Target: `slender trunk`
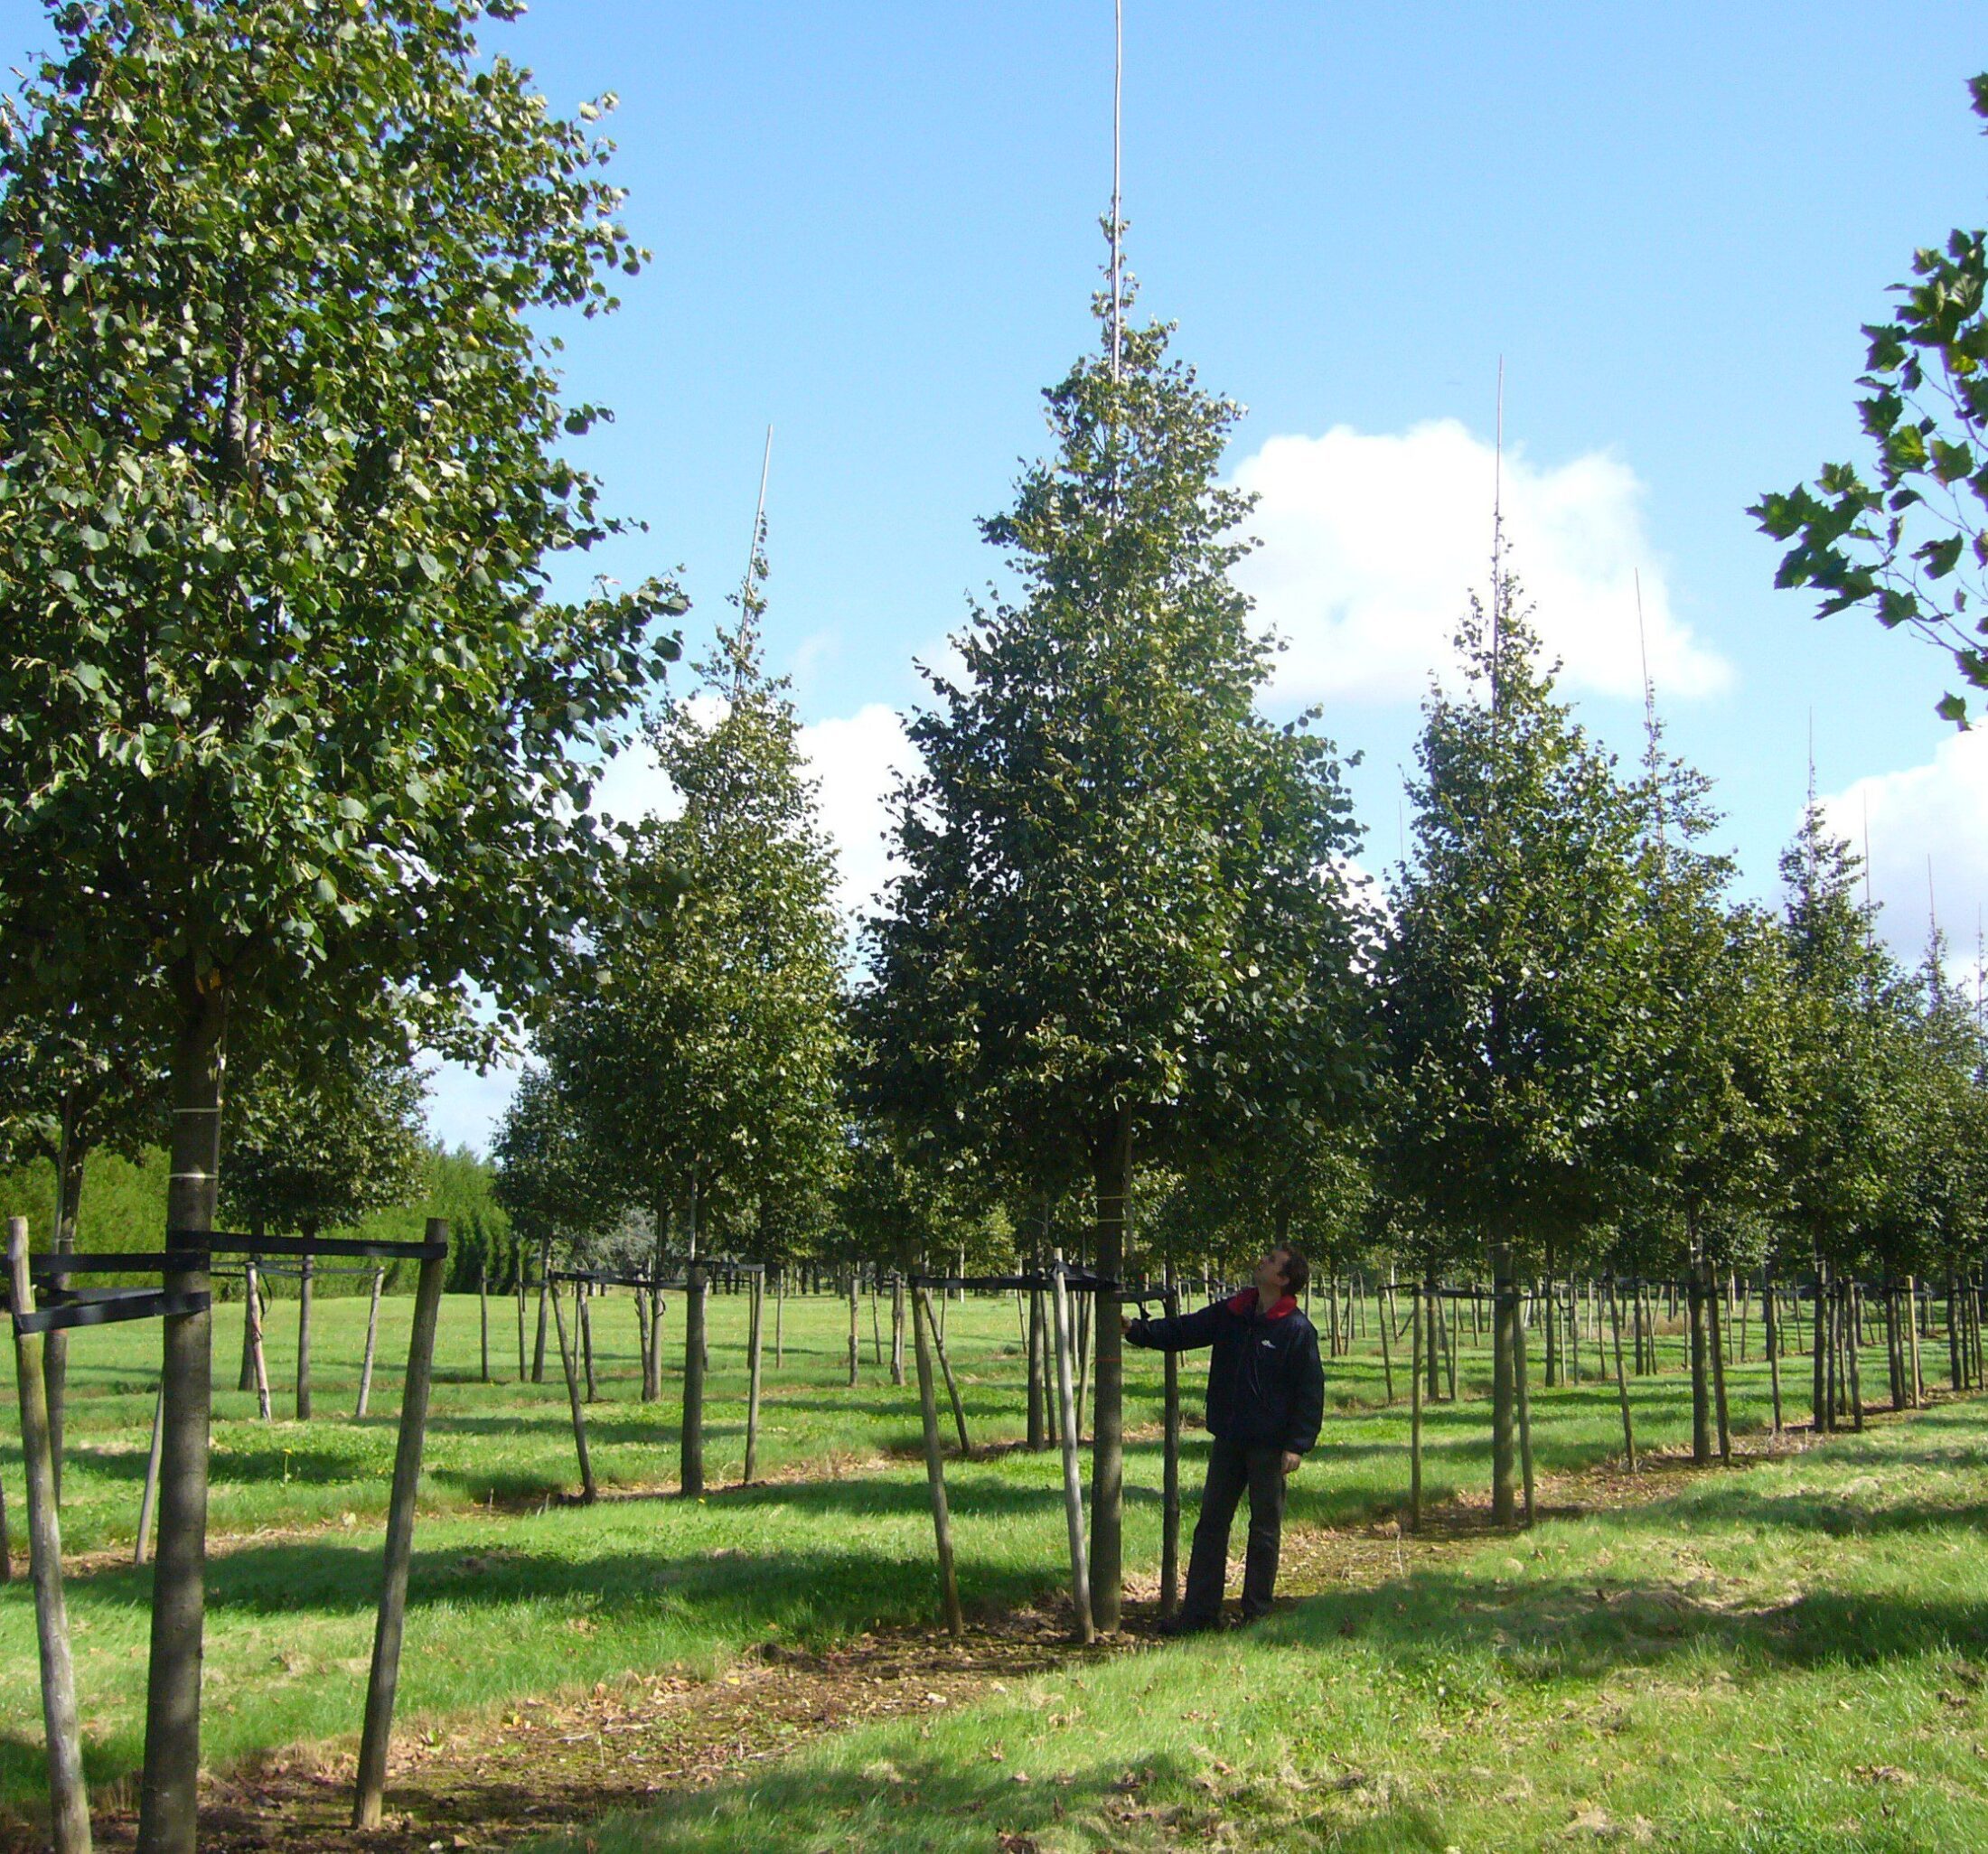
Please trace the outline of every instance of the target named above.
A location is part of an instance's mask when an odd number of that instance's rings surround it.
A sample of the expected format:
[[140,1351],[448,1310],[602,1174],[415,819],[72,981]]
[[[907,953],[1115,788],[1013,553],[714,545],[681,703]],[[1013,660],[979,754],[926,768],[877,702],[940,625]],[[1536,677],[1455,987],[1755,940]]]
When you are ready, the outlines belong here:
[[891,1376],[894,1386],[902,1387],[905,1381],[905,1284],[901,1271],[895,1271],[892,1281],[892,1309]]
[[1522,1314],[1514,1318],[1512,1353],[1512,1365],[1515,1391],[1517,1427],[1525,1524],[1531,1527],[1536,1517],[1534,1473],[1530,1425],[1529,1387],[1525,1344],[1525,1323]]
[[1849,1392],[1853,1431],[1861,1432],[1864,1427],[1864,1412],[1861,1384],[1860,1334],[1862,1309],[1861,1287],[1852,1282],[1849,1287],[1848,1305],[1846,1310],[1849,1344],[1847,1359]]
[[1780,1344],[1776,1288],[1772,1268],[1769,1264],[1763,1274],[1762,1301],[1765,1349],[1769,1368],[1772,1429],[1777,1437],[1783,1433],[1784,1420],[1780,1369]]
[[526,1304],[526,1272],[521,1248],[517,1259],[517,1278],[515,1286],[518,1352],[518,1380],[520,1384],[525,1381],[527,1373]]
[[[956,1640],[963,1634],[963,1616],[959,1596],[943,1473],[931,1353],[930,1310],[924,1289],[918,1289],[913,1307],[915,1359],[921,1409],[923,1444],[926,1464],[941,1585],[942,1606],[947,1629]],[[901,1306],[902,1288],[897,1298]]]
[[1612,1277],[1607,1286],[1608,1305],[1613,1340],[1614,1362],[1625,1443],[1625,1460],[1628,1470],[1633,1475],[1637,1470],[1632,1418],[1624,1363],[1620,1303]]
[[[15,1366],[47,1762],[54,1854],[89,1854],[91,1835],[81,1752],[81,1729],[61,1573],[61,1556],[43,1335],[25,1334],[14,1325]],[[27,1220],[16,1217],[7,1221],[7,1255],[11,1305],[19,1316],[33,1312],[34,1299],[28,1261]]]
[[858,1383],[859,1345],[859,1314],[858,1284],[856,1271],[852,1267],[848,1278],[848,1306],[849,1323],[848,1344],[848,1383],[851,1388]]
[[[1178,1354],[1169,1350],[1164,1353],[1162,1537],[1159,1605],[1162,1617],[1175,1614],[1179,1599],[1179,1538],[1181,1512],[1179,1478],[1180,1410]],[[1168,1319],[1178,1317],[1179,1303],[1170,1254],[1165,1267],[1162,1309]]]
[[1708,1465],[1712,1457],[1712,1436],[1709,1374],[1705,1270],[1702,1258],[1697,1253],[1694,1237],[1690,1259],[1687,1295],[1692,1381],[1693,1459],[1697,1465]]
[[597,1395],[591,1332],[591,1295],[587,1283],[576,1283],[576,1309],[575,1341],[584,1365],[584,1376],[586,1403],[596,1401]]
[[[65,1091],[61,1102],[56,1171],[56,1213],[52,1247],[60,1254],[75,1250],[86,1151],[77,1136],[78,1103],[73,1091]],[[55,1505],[59,1511],[62,1501],[68,1334],[64,1330],[45,1334],[42,1363]],[[56,1276],[50,1284],[55,1290],[66,1290],[70,1285],[68,1276]]]
[[[299,1262],[299,1308],[298,1312],[295,1390],[295,1417],[298,1421],[309,1421],[312,1412],[311,1360],[311,1334],[314,1264],[312,1258],[305,1256]],[[315,1232],[306,1230],[304,1233],[308,1236]]]
[[1924,1386],[1920,1344],[1920,1324],[1917,1315],[1918,1301],[1918,1277],[1908,1275],[1906,1281],[1908,1340],[1908,1393],[1911,1408],[1916,1410],[1924,1405]]
[[1384,1396],[1386,1404],[1391,1407],[1395,1397],[1392,1363],[1390,1336],[1392,1308],[1387,1299],[1382,1299],[1377,1307],[1380,1342],[1383,1373]]
[[[194,1854],[197,1838],[201,1680],[204,1620],[204,1575],[211,1392],[211,1315],[204,1305],[199,1311],[164,1316],[159,1540],[152,1590],[145,1737],[136,1844],[140,1854]],[[180,990],[182,1015],[173,1049],[167,1219],[169,1241],[202,1237],[212,1231],[219,1175],[228,999],[219,975],[183,970]],[[190,1250],[163,1276],[165,1292],[205,1297],[210,1284],[206,1252]]]
[[1042,1293],[1039,1288],[1028,1290],[1026,1335],[1027,1381],[1027,1446],[1031,1452],[1039,1452],[1047,1446],[1046,1423],[1045,1341]]
[[764,1273],[749,1279],[748,1338],[748,1392],[746,1449],[742,1480],[748,1485],[756,1479],[761,1395],[764,1293]]
[[368,1321],[354,1419],[362,1419],[366,1417],[373,1372],[384,1269],[375,1267],[372,1277]]
[[1082,1483],[1075,1431],[1073,1367],[1074,1340],[1067,1288],[1062,1275],[1063,1257],[1061,1250],[1055,1251],[1052,1280],[1055,1355],[1065,1514],[1072,1568],[1073,1606],[1080,1637],[1086,1644],[1095,1640],[1097,1633],[1084,1533]]
[[273,1406],[264,1343],[264,1328],[261,1282],[252,1256],[245,1266],[246,1303],[245,1307],[245,1331],[252,1371],[252,1383],[257,1395],[258,1418],[265,1422],[273,1420]]
[[480,1268],[478,1287],[479,1297],[481,1351],[481,1381],[487,1384],[492,1381],[490,1355],[489,1287],[487,1267]]
[[1094,1620],[1100,1632],[1112,1633],[1120,1626],[1121,1592],[1123,1469],[1121,1338],[1118,1284],[1123,1275],[1125,1225],[1131,1178],[1133,1132],[1130,1113],[1121,1110],[1095,1154],[1096,1194],[1095,1268],[1103,1283],[1092,1296],[1095,1312],[1092,1347],[1094,1382],[1091,1548],[1089,1557]]
[[924,1305],[936,1354],[955,1423],[962,1458],[971,1456],[971,1450],[962,1403],[946,1350],[943,1330],[942,1296],[939,1313],[935,1315],[928,1294],[922,1288],[914,1291]]
[[1410,1527],[1411,1531],[1421,1531],[1422,1518],[1422,1428],[1423,1381],[1421,1369],[1423,1351],[1423,1295],[1420,1283],[1411,1283],[1411,1316],[1412,1331],[1411,1360],[1411,1477]]
[[774,1286],[774,1361],[776,1371],[783,1366],[783,1318],[785,1267],[783,1263],[776,1271]]
[[530,1381],[536,1384],[543,1384],[549,1315],[550,1237],[541,1238],[539,1259],[539,1284]]
[[1515,1396],[1514,1361],[1514,1329],[1518,1316],[1516,1287],[1511,1277],[1511,1258],[1509,1247],[1500,1242],[1492,1250],[1493,1290],[1493,1504],[1495,1523],[1508,1527],[1515,1522],[1516,1509],[1514,1430]]
[[1827,1342],[1829,1321],[1826,1266],[1818,1259],[1815,1264],[1815,1278],[1811,1370],[1812,1384],[1812,1432],[1822,1433],[1834,1427],[1829,1401],[1830,1387],[1827,1373]]
[[1710,1334],[1718,1453],[1721,1463],[1730,1465],[1731,1457],[1730,1428],[1721,1302],[1725,1297],[1718,1296],[1715,1286]]
[[1439,1400],[1440,1391],[1439,1369],[1439,1347],[1437,1335],[1438,1289],[1436,1273],[1431,1269],[1425,1276],[1422,1293],[1425,1316],[1428,1324],[1428,1344],[1426,1353],[1426,1400],[1432,1403]]
[[1946,1274],[1946,1287],[1947,1328],[1950,1388],[1956,1392],[1964,1389],[1961,1348],[1961,1323],[1957,1282],[1955,1269],[1949,1266]]
[[703,1434],[703,1408],[706,1362],[705,1336],[706,1306],[703,1269],[698,1258],[699,1184],[694,1175],[689,1182],[687,1213],[686,1341],[681,1421],[680,1492],[686,1497],[699,1497],[704,1493]]
[[578,1347],[578,1298],[576,1295],[576,1328],[569,1344],[560,1296],[555,1291],[550,1301],[563,1375],[568,1392],[569,1411],[582,1485],[581,1500],[591,1505],[597,1499],[597,1487],[592,1469],[577,1354]]

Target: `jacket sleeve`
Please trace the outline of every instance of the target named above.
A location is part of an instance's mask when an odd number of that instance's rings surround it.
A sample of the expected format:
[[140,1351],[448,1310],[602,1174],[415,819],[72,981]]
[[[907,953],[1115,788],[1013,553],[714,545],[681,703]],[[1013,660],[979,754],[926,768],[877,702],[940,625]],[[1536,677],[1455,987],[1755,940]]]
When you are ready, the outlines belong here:
[[1301,1455],[1308,1452],[1317,1442],[1324,1411],[1324,1378],[1317,1330],[1307,1322],[1302,1344],[1297,1348],[1290,1365],[1294,1375],[1289,1400],[1289,1426],[1284,1446],[1288,1451]]
[[1128,1342],[1136,1346],[1167,1352],[1195,1349],[1214,1344],[1226,1310],[1221,1302],[1214,1302],[1197,1311],[1167,1318],[1135,1320],[1127,1332]]

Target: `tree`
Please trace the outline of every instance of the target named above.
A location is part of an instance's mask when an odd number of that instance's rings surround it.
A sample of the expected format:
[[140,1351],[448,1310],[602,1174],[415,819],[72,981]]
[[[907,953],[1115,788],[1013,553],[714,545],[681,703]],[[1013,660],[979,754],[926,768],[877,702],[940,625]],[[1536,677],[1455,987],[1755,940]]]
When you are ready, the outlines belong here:
[[[1955,229],[1942,248],[1921,248],[1913,258],[1914,283],[1894,286],[1900,300],[1893,318],[1863,327],[1870,344],[1857,406],[1865,435],[1875,448],[1869,478],[1852,463],[1828,464],[1811,485],[1765,495],[1749,511],[1777,541],[1792,542],[1777,571],[1778,586],[1813,588],[1824,595],[1818,617],[1863,605],[1889,630],[1906,626],[1948,652],[1963,684],[1937,704],[1941,715],[1965,726],[1971,700],[1988,687],[1988,230]],[[1988,72],[1969,80],[1973,110],[1988,120]]]
[[735,1241],[790,1242],[797,1212],[824,1216],[843,1137],[837,1091],[845,1047],[839,931],[832,905],[833,865],[800,747],[798,719],[783,681],[764,674],[757,632],[761,562],[757,554],[736,626],[720,632],[713,655],[699,666],[707,692],[666,709],[650,731],[661,766],[684,804],[680,817],[646,822],[614,875],[623,903],[617,927],[596,941],[586,977],[564,997],[540,1044],[555,1084],[570,1095],[591,1151],[606,1156],[625,1199],[653,1210],[659,1249],[674,1213],[680,1215],[690,1275],[681,1492],[701,1493],[701,1297],[694,1286],[713,1224]]
[[[650,641],[652,621],[682,604],[665,585],[569,601],[549,594],[546,561],[612,532],[594,481],[556,453],[601,413],[560,405],[539,314],[613,307],[605,274],[639,267],[586,128],[551,117],[520,70],[478,53],[472,0],[127,0],[56,11],[58,43],[0,126],[0,939],[18,948],[0,1007],[33,1012],[162,976],[172,995],[173,1227],[210,1229],[219,1166],[225,1039],[231,1012],[267,1013],[306,1043],[345,997],[396,982],[490,996],[500,1033],[558,963],[593,898],[600,838],[586,805],[595,765],[674,645]],[[194,1838],[210,1324],[196,1313],[167,1317],[164,1444],[140,1847],[185,1851]]]
[[[1465,688],[1431,694],[1418,749],[1420,778],[1411,784],[1414,857],[1395,880],[1392,926],[1379,965],[1379,1002],[1392,1077],[1378,1156],[1398,1220],[1435,1228],[1421,1246],[1432,1254],[1467,1236],[1547,1265],[1611,1210],[1617,1180],[1608,1138],[1640,1068],[1639,1020],[1647,1016],[1646,929],[1637,867],[1639,816],[1607,758],[1555,698],[1513,577],[1495,548],[1491,608],[1473,595],[1457,639]],[[1494,1321],[1494,1510],[1501,1524],[1514,1518],[1514,1317],[1504,1308]]]
[[[1353,1068],[1348,1052],[1303,1033],[1316,1025],[1315,989],[1277,966],[1283,885],[1299,879],[1331,907],[1351,835],[1329,752],[1302,731],[1272,729],[1254,710],[1271,659],[1228,573],[1249,546],[1233,533],[1250,504],[1216,478],[1238,407],[1202,390],[1158,324],[1116,330],[1127,304],[1099,300],[1106,340],[1045,395],[1055,455],[1024,473],[1011,510],[982,522],[983,537],[1008,557],[1019,591],[972,609],[959,679],[926,672],[935,703],[909,726],[924,766],[898,795],[896,835],[905,870],[871,933],[875,988],[866,1007],[893,1070],[885,1085],[896,1112],[961,1132],[1002,1175],[1031,1175],[1052,1198],[1080,1171],[1094,1190],[1093,1266],[1108,1282],[1121,1277],[1135,1153],[1158,1156],[1187,1112],[1247,1117],[1273,1083],[1266,1065],[1288,1058],[1325,1075]],[[1118,1625],[1121,1570],[1121,1364],[1115,1296],[1105,1288],[1097,1306],[1091,1573],[1098,1625]]]

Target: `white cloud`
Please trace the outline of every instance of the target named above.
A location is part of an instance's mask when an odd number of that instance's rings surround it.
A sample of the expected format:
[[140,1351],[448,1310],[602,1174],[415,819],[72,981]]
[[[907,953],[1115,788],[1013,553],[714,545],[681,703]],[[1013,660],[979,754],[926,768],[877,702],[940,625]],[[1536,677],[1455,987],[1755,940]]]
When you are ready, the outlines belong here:
[[[1277,694],[1300,702],[1333,698],[1391,701],[1420,698],[1433,670],[1448,670],[1455,625],[1470,590],[1487,582],[1496,451],[1456,419],[1424,422],[1400,435],[1364,434],[1342,425],[1319,436],[1274,435],[1236,469],[1235,483],[1261,499],[1250,526],[1263,544],[1236,573],[1256,599],[1259,619],[1288,641],[1274,677]],[[1635,576],[1639,568],[1651,673],[1665,699],[1707,696],[1730,685],[1731,669],[1673,613],[1662,571],[1642,528],[1642,484],[1624,463],[1601,451],[1554,468],[1535,466],[1514,445],[1504,455],[1502,500],[1513,563],[1524,583],[1549,655],[1561,658],[1568,684],[1605,694],[1636,696],[1642,690]]]
[[1928,876],[1956,972],[1964,964],[1971,973],[1979,917],[1988,896],[1988,728],[1955,734],[1940,743],[1930,763],[1857,781],[1842,792],[1821,800],[1830,828],[1861,854],[1868,835],[1871,896],[1882,908],[1879,924],[1899,957],[1916,963],[1926,947],[1929,909]]
[[511,1064],[502,1064],[483,1074],[463,1063],[436,1060],[426,1111],[430,1136],[450,1150],[464,1145],[478,1152],[487,1154],[493,1131],[516,1090],[517,1070]]
[[[818,781],[821,818],[838,858],[837,906],[850,923],[867,913],[892,868],[883,839],[887,821],[886,803],[898,770],[910,766],[912,752],[898,713],[884,704],[868,704],[850,716],[830,718],[803,726],[799,741],[810,774]],[[607,763],[595,788],[593,809],[604,816],[632,822],[651,815],[670,818],[680,809],[680,801],[647,742],[637,740]],[[699,696],[693,701],[710,703],[714,698]]]

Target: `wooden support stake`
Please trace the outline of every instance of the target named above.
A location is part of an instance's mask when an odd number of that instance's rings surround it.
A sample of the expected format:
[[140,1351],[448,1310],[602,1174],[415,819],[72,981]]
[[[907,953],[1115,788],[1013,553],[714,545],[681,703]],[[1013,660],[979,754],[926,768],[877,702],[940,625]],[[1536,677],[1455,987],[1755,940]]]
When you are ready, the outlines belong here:
[[149,1540],[156,1509],[163,1438],[164,1413],[164,1390],[163,1383],[155,1397],[147,1463],[143,1484],[133,1559],[134,1566],[146,1563]]
[[260,1284],[254,1257],[249,1259],[244,1268],[247,1294],[245,1308],[245,1359],[250,1368],[250,1384],[257,1394],[258,1418],[267,1422],[274,1419],[264,1339],[263,1312]]
[[521,1385],[527,1379],[526,1304],[526,1287],[523,1254],[520,1249],[517,1259],[518,1273],[516,1284],[518,1359],[518,1381]]
[[[82,1765],[80,1717],[61,1576],[61,1552],[42,1334],[24,1334],[16,1325],[14,1337],[30,1550],[55,1854],[89,1854],[91,1835]],[[6,1227],[12,1307],[18,1314],[32,1313],[35,1303],[28,1262],[28,1226],[24,1218],[9,1218]]]
[[590,1297],[585,1283],[576,1283],[576,1316],[575,1343],[583,1362],[586,1401],[591,1404],[597,1397],[591,1334]]
[[1394,1396],[1390,1336],[1391,1317],[1384,1298],[1377,1301],[1377,1312],[1384,1380],[1384,1393],[1386,1403],[1392,1407]]
[[1410,1531],[1420,1532],[1422,1517],[1423,1297],[1420,1282],[1411,1283],[1411,1316],[1412,1331],[1411,1369],[1411,1477]]
[[[409,1354],[400,1408],[397,1451],[385,1540],[383,1577],[361,1734],[353,1824],[361,1830],[380,1827],[382,1816],[388,1755],[403,1633],[414,1522],[432,1378],[433,1358],[446,1258],[428,1257],[420,1261]],[[449,1226],[445,1219],[428,1219],[425,1227],[427,1242],[446,1242]]]
[[914,1347],[921,1409],[924,1447],[933,1512],[943,1613],[948,1632],[957,1640],[963,1633],[963,1617],[958,1591],[939,1432],[928,1323],[931,1312],[922,1289],[914,1302]]
[[361,1371],[355,1409],[355,1419],[362,1419],[367,1416],[376,1352],[379,1316],[383,1283],[383,1269],[376,1265],[372,1276],[367,1329],[363,1351]]
[[748,1330],[748,1392],[746,1434],[743,1481],[749,1485],[756,1477],[761,1395],[764,1286],[764,1275],[753,1277],[749,1284]]
[[956,1426],[961,1457],[970,1456],[971,1453],[963,1408],[945,1347],[942,1317],[933,1315],[926,1290],[920,1288],[915,1291],[925,1303],[939,1366],[946,1388]]
[[1625,1441],[1625,1457],[1628,1471],[1634,1475],[1637,1470],[1630,1404],[1627,1392],[1622,1342],[1621,1308],[1612,1277],[1607,1287],[1608,1311],[1612,1327],[1615,1371]]
[[705,1489],[703,1454],[703,1409],[705,1381],[705,1339],[706,1303],[703,1272],[697,1260],[691,1259],[686,1270],[686,1344],[680,1447],[680,1493],[686,1497],[702,1496]]
[[490,1360],[490,1329],[488,1291],[488,1267],[479,1269],[479,1296],[481,1356],[481,1381],[487,1384],[492,1381]]
[[306,1255],[299,1263],[299,1302],[295,1409],[296,1420],[308,1421],[312,1416],[311,1334],[314,1262]]
[[[1169,1349],[1163,1353],[1163,1454],[1162,1532],[1159,1606],[1162,1617],[1174,1615],[1179,1600],[1179,1541],[1181,1512],[1179,1478],[1180,1411],[1178,1354]],[[1163,1312],[1169,1320],[1178,1316],[1179,1302],[1169,1262],[1163,1291]]]
[[1529,1391],[1525,1339],[1526,1320],[1515,1306],[1513,1318],[1512,1358],[1516,1396],[1516,1410],[1524,1517],[1527,1527],[1535,1522],[1534,1469],[1530,1423]]
[[1071,1558],[1073,1602],[1081,1640],[1087,1644],[1097,1640],[1090,1588],[1082,1482],[1078,1453],[1072,1354],[1074,1345],[1067,1287],[1062,1272],[1063,1254],[1055,1250],[1052,1287],[1057,1378],[1057,1400],[1064,1485],[1064,1502]]
[[848,1384],[854,1388],[858,1381],[859,1347],[859,1313],[858,1287],[856,1272],[852,1268],[848,1279],[849,1340],[848,1344]]
[[577,1311],[574,1344],[569,1345],[559,1295],[554,1293],[551,1303],[562,1366],[568,1392],[570,1412],[582,1484],[582,1503],[593,1504],[597,1497],[597,1489],[591,1466],[577,1357],[578,1316]]

